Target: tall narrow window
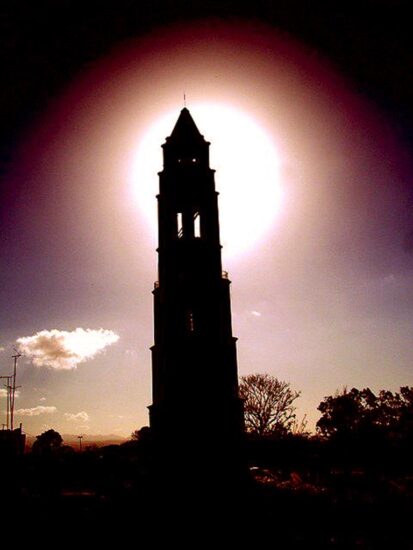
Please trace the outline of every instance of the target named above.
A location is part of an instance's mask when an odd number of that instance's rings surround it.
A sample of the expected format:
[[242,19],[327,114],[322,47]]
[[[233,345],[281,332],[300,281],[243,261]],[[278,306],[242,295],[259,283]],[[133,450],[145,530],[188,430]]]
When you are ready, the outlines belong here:
[[195,212],[194,217],[194,237],[196,238],[200,238],[201,236],[201,229],[200,216],[199,212]]
[[182,238],[183,236],[183,216],[181,212],[178,212],[177,215],[177,234],[178,238]]
[[193,312],[190,310],[188,310],[187,313],[187,319],[186,317],[187,324],[187,328],[188,332],[194,332],[194,319]]

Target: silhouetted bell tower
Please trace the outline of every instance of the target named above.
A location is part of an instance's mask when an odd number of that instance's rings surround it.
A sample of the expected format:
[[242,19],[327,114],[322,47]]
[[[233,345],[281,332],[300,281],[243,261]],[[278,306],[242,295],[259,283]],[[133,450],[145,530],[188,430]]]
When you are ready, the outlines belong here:
[[226,273],[222,271],[218,208],[218,194],[215,189],[214,172],[209,165],[209,144],[200,133],[188,109],[183,108],[172,132],[163,145],[163,170],[159,173],[160,191],[157,197],[159,230],[158,266],[159,278],[154,287],[154,345],[152,349],[153,403],[149,408],[152,434],[170,458],[174,455],[179,463],[186,457],[191,464],[202,463],[213,470],[216,466],[236,459],[243,427],[243,412],[242,403],[238,396],[236,341],[232,334],[230,294],[230,282]]

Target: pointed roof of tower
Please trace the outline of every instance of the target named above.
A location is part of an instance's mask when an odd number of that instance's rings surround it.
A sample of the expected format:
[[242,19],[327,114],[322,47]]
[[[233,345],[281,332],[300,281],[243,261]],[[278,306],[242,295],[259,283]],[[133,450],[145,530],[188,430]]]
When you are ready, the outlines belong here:
[[183,108],[171,134],[167,140],[186,141],[191,141],[196,140],[203,139],[202,135],[199,131],[187,107]]

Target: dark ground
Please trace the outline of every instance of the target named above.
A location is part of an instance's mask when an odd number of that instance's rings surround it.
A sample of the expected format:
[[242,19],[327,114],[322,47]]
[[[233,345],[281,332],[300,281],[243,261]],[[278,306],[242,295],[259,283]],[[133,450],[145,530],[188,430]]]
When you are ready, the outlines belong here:
[[187,477],[181,472],[181,480],[168,488],[148,473],[148,464],[135,444],[88,450],[81,454],[69,451],[56,456],[36,456],[29,454],[3,465],[3,504],[8,502],[8,508],[2,515],[2,523],[18,530],[23,537],[38,531],[56,533],[60,538],[74,529],[82,532],[82,540],[105,541],[111,538],[126,542],[131,535],[141,541],[149,536],[160,542],[165,541],[189,542],[196,547],[206,540],[218,542],[224,538],[242,543],[251,542],[254,548],[350,548],[372,549],[381,548],[408,549],[413,547],[410,523],[413,500],[413,475],[396,467],[397,461],[386,464],[378,462],[370,467],[332,463],[320,454],[317,445],[304,443],[307,449],[291,461],[288,456],[292,449],[282,450],[278,444],[278,455],[250,459],[249,478],[234,487],[225,487],[225,472],[220,472],[221,480],[211,478],[205,484],[205,473],[191,471]]

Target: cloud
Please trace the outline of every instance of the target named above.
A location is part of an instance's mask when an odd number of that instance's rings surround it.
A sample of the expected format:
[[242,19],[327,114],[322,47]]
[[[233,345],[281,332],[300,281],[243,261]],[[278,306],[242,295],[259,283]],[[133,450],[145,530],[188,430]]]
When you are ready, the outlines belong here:
[[42,397],[38,400],[42,402],[46,401],[46,397]]
[[17,339],[19,351],[27,357],[31,358],[34,365],[41,367],[47,367],[58,370],[76,369],[78,364],[92,358],[97,354],[101,352],[108,346],[118,341],[120,337],[111,330],[99,329],[100,330],[77,328],[73,331],[64,331],[56,329],[40,331],[32,336],[21,337]]
[[[7,389],[5,388],[0,388],[0,398],[5,397],[7,397]],[[20,392],[21,391],[17,390],[15,392],[15,398],[18,398],[20,396]]]
[[24,416],[38,416],[42,414],[52,414],[56,412],[57,408],[54,406],[35,406],[37,407],[16,410],[16,414]]
[[64,413],[65,418],[69,421],[82,422],[87,422],[91,419],[90,418],[87,412],[83,411],[76,413]]
[[256,317],[261,317],[261,313],[257,311],[253,310],[252,312],[251,310],[251,314]]

